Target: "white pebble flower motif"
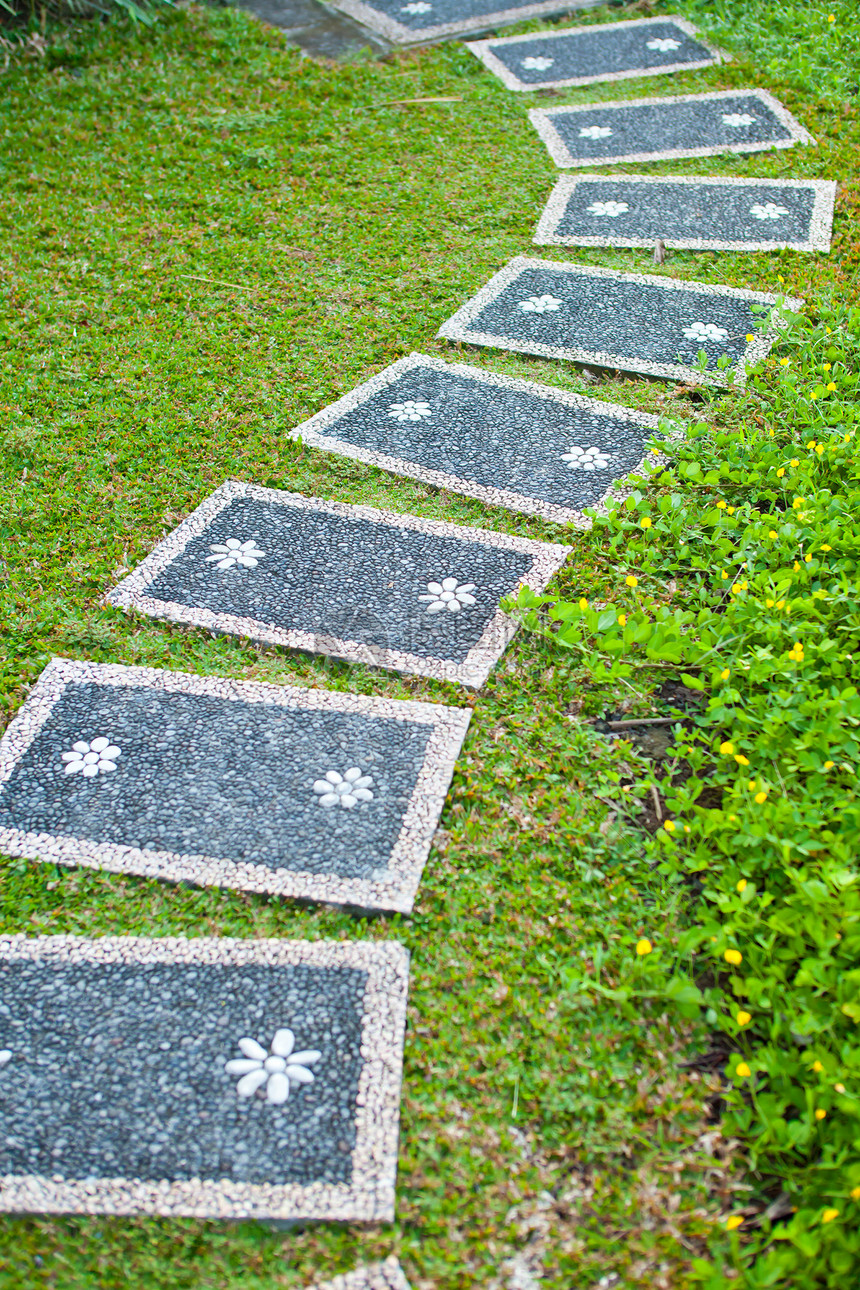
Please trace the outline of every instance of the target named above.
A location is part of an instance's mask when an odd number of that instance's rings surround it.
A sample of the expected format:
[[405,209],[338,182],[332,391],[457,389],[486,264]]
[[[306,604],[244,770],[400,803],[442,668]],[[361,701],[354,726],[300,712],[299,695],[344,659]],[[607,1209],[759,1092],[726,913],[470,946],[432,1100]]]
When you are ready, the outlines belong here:
[[314,1082],[314,1074],[307,1068],[318,1061],[322,1054],[317,1050],[295,1051],[295,1037],[293,1031],[283,1027],[275,1032],[269,1052],[253,1038],[242,1038],[237,1042],[244,1058],[229,1060],[225,1066],[226,1073],[232,1076],[240,1076],[236,1088],[237,1095],[246,1099],[259,1092],[264,1094],[267,1101],[277,1105],[287,1102],[291,1089]]
[[419,400],[409,400],[393,403],[389,408],[389,417],[401,422],[417,422],[432,416],[432,408],[428,402]]
[[646,42],[646,47],[650,50],[661,52],[669,52],[680,48],[681,42],[673,38],[654,38]]
[[611,136],[613,132],[611,128],[606,126],[592,125],[590,126],[582,127],[579,132],[579,137],[585,138],[596,139],[603,138]]
[[423,0],[412,0],[414,1],[401,7],[401,12],[407,13],[413,15],[420,15],[431,11],[433,6]]
[[606,201],[594,201],[587,209],[590,214],[597,216],[603,216],[616,217],[626,212],[630,209],[626,202],[620,202],[612,200]]
[[722,115],[723,124],[733,128],[738,128],[754,124],[757,118],[747,113],[728,113]]
[[13,1055],[11,1049],[0,1049],[0,1068],[6,1066],[12,1059]]
[[611,457],[595,447],[584,448],[574,445],[560,459],[566,462],[571,470],[591,471],[605,469],[610,466]]
[[754,204],[750,209],[750,213],[756,218],[760,220],[773,220],[789,214],[789,210],[783,206],[770,202]]
[[319,805],[328,808],[338,805],[347,809],[353,808],[360,803],[372,800],[374,795],[370,788],[373,781],[371,776],[363,774],[359,768],[353,766],[342,775],[334,770],[327,771],[323,777],[313,783],[313,792],[318,795]]
[[116,758],[121,755],[121,749],[105,737],[101,736],[89,742],[84,740],[75,741],[71,750],[62,753],[65,775],[81,773],[83,777],[89,778],[116,770]]
[[210,551],[213,553],[206,557],[206,562],[215,563],[218,569],[228,569],[236,565],[249,568],[254,568],[266,553],[259,549],[254,539],[243,542],[236,538],[229,538],[223,543],[210,544]]
[[533,296],[524,301],[519,302],[519,307],[523,312],[532,313],[530,312],[539,313],[556,311],[563,305],[563,301],[549,294],[545,294],[540,296]]
[[542,56],[530,56],[521,60],[521,65],[524,69],[529,70],[541,71],[546,70],[553,65],[555,60],[551,58]]
[[471,594],[475,589],[476,584],[472,583],[461,584],[456,577],[447,577],[440,581],[430,581],[427,585],[427,593],[419,596],[419,601],[426,603],[428,613],[433,614],[445,611],[458,613],[462,608],[475,604],[475,597]]
[[728,331],[712,323],[704,323],[697,321],[684,329],[683,335],[688,339],[702,341],[716,341],[725,339],[728,335]]

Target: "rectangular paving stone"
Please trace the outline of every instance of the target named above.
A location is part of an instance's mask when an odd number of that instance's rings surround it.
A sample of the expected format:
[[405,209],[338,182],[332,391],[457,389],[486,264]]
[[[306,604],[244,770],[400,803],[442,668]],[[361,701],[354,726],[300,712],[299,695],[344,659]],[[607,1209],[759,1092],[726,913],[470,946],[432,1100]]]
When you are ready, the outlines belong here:
[[467,32],[490,31],[500,26],[533,18],[590,9],[599,6],[605,0],[537,0],[519,4],[496,0],[330,0],[331,5],[367,26],[395,44],[423,43]]
[[358,1268],[350,1272],[340,1275],[329,1281],[322,1283],[316,1283],[307,1290],[411,1290],[397,1258],[392,1256],[381,1263]]
[[530,33],[525,35],[466,42],[466,46],[512,91],[528,92],[543,88],[559,88],[697,69],[729,61],[728,56],[705,42],[692,24],[680,17],[670,16]]
[[55,659],[47,666],[0,743],[0,852],[37,860],[384,910],[410,911],[470,716],[466,709],[127,666]]
[[516,630],[516,620],[499,609],[500,601],[526,586],[540,593],[568,556],[571,548],[369,508],[321,500],[232,481],[223,485],[146,557],[141,566],[106,597],[109,604],[213,630],[226,631],[273,643],[480,687]]
[[[745,384],[745,366],[767,355],[777,335],[773,320],[767,333],[756,331],[762,315],[753,311],[753,305],[778,306],[781,298],[767,293],[517,256],[440,328],[438,335],[450,340],[517,351],[690,382],[716,385]],[[708,367],[702,372],[692,366],[701,351],[706,355]],[[798,310],[804,301],[784,297],[786,308]],[[723,355],[728,356],[728,365],[716,366]]]
[[559,168],[585,167],[597,164],[628,163],[690,157],[707,157],[727,153],[750,153],[816,142],[775,97],[762,88],[529,110],[528,115]]
[[672,249],[763,251],[786,249],[829,252],[837,183],[823,180],[781,180],[581,174],[560,176],[537,227],[534,240],[537,245],[648,247],[658,239]]
[[[216,1219],[309,1219],[375,1223],[393,1220],[402,1058],[408,983],[408,954],[399,943],[260,940],[5,935],[0,941],[0,1209],[10,1212],[188,1216]],[[398,1286],[385,1272],[366,1284],[385,1290]]]
[[613,482],[641,466],[648,440],[656,433],[659,418],[522,379],[501,376],[470,365],[448,363],[433,357],[415,353],[401,359],[297,427],[292,435],[307,444],[496,505],[585,529],[591,525],[582,508],[598,506],[610,492]]

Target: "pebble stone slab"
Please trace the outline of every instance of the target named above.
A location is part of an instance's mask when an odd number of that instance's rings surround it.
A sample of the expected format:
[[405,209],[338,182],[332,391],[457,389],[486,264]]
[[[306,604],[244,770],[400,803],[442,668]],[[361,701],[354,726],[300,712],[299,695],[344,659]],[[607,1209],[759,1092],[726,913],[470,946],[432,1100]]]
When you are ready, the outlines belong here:
[[829,252],[837,183],[823,180],[781,180],[581,174],[560,176],[537,226],[534,240],[537,245],[648,247],[660,238],[668,248],[701,250],[765,251],[786,249]]
[[[466,364],[453,364],[415,352],[391,365],[295,429],[293,436],[308,444],[495,505],[584,529],[591,525],[582,508],[599,506],[611,492],[613,482],[641,466],[647,442],[657,431],[659,418],[517,378],[500,376]],[[424,405],[429,412],[413,421],[398,421],[389,409],[407,402]]]
[[0,851],[31,859],[376,909],[410,911],[469,719],[468,709],[132,667],[55,659],[48,665],[0,743]]
[[[0,1068],[0,1208],[12,1212],[187,1215],[212,1219],[319,1219],[372,1222],[393,1220],[401,1076],[408,982],[408,954],[399,943],[118,937],[97,938],[12,936],[0,937],[0,1039],[6,1059]],[[256,1062],[265,1077],[256,1092],[239,1094],[240,1066]],[[291,1051],[299,1063],[287,1066],[289,1079],[271,1069],[289,1060],[243,1059],[243,1052]],[[290,1085],[285,1100],[278,1082]]]
[[[782,298],[770,294],[560,262],[516,257],[439,329],[439,337],[678,380],[716,385],[745,384],[746,367],[767,355],[777,335],[774,324],[766,334],[755,331],[762,316],[752,311],[752,304],[777,306]],[[703,373],[691,366],[700,351],[706,352],[709,366]],[[730,355],[731,364],[721,370],[714,365],[722,354]],[[804,301],[785,297],[784,304],[790,309],[799,309]]]
[[791,147],[798,143],[812,145],[816,142],[774,96],[762,89],[741,90],[529,110],[529,117],[558,167],[565,168],[720,155],[724,153],[748,153]]
[[[526,586],[540,593],[570,553],[571,548],[358,506],[323,501],[233,481],[224,484],[161,543],[135,572],[106,597],[110,604],[209,629],[227,631],[274,643],[480,687],[516,630],[516,620],[499,610],[499,601]],[[452,581],[455,587],[432,592]]]
[[533,33],[504,38],[466,42],[466,47],[512,91],[529,92],[543,88],[561,88],[697,69],[729,61],[728,56],[703,41],[692,24],[679,17],[644,19]]
[[360,0],[331,0],[332,7],[347,14],[396,44],[413,44],[455,36],[461,33],[488,30],[532,18],[591,9],[602,4],[605,0],[548,0],[499,6],[499,0],[375,0],[371,3]]
[[323,1283],[315,1283],[307,1290],[411,1290],[409,1285],[397,1259],[393,1256],[381,1263],[359,1268]]

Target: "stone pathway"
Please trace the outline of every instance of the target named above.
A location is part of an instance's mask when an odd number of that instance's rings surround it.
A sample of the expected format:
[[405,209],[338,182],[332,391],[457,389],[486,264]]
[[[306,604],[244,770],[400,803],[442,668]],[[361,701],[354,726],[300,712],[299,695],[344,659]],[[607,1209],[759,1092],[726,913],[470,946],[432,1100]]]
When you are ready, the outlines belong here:
[[669,176],[580,174],[560,177],[537,226],[534,240],[537,245],[648,247],[660,239],[667,248],[706,250],[768,251],[772,250],[829,251],[836,191],[836,182],[819,180],[770,180]]
[[725,55],[702,40],[693,25],[680,18],[649,18],[470,42],[465,44],[510,90],[532,92],[541,88],[560,88],[703,68],[728,60]]
[[602,502],[614,480],[641,466],[647,441],[658,429],[657,417],[516,378],[501,376],[464,364],[450,364],[433,357],[414,354],[393,364],[300,426],[293,433],[305,443],[497,505],[582,528],[590,524],[582,509]]
[[397,943],[161,938],[22,937],[0,937],[0,1089],[4,1127],[0,1150],[3,1207],[12,1211],[182,1215],[224,1219],[325,1219],[343,1221],[392,1221],[394,1214],[399,1102],[408,982],[408,955]]
[[[526,586],[539,594],[566,559],[570,548],[474,529],[231,482],[223,485],[153,551],[140,567],[106,598],[109,603],[175,621],[249,636],[255,639],[479,687],[515,632],[516,620],[499,610],[500,601]],[[393,403],[400,426],[411,427],[430,416],[430,404],[408,401]]]
[[[773,323],[766,333],[756,332],[761,320],[753,305],[777,306],[777,295],[654,276],[634,274],[576,264],[516,257],[440,328],[438,335],[450,340],[501,348],[678,380],[718,385],[745,384],[745,366],[767,355],[778,334]],[[692,365],[704,353],[708,365],[700,370]],[[788,307],[799,308],[803,301],[790,298]]]
[[[0,1207],[10,1211],[185,1215],[224,1219],[392,1221],[394,1212],[399,1104],[407,993],[407,955],[396,941],[338,942],[8,936],[0,939],[0,1092],[5,1136],[0,1145]],[[410,912],[469,720],[469,709],[81,661],[56,660],[47,667],[0,743],[0,848],[15,856],[391,911]],[[108,603],[159,618],[480,687],[514,631],[499,603],[523,585],[542,592],[571,548],[229,482],[207,499],[107,597]],[[640,466],[658,418],[526,381],[415,353],[391,365],[294,430],[303,442],[497,505],[581,528],[618,479]],[[726,384],[770,351],[776,328],[759,332],[753,305],[777,306],[773,294],[517,257],[442,325],[440,337],[697,383]],[[830,182],[589,175],[560,178],[535,233],[540,244],[828,250],[835,188]],[[533,110],[528,115],[561,168],[750,152],[815,142],[768,91],[752,89]],[[470,49],[513,91],[572,85],[706,66],[724,58],[680,18],[660,18],[473,42]],[[498,9],[498,0],[337,0],[337,13],[314,0],[253,0],[253,9],[312,52],[345,58],[366,43],[378,51],[559,11],[555,0]],[[319,1284],[315,1290],[409,1290],[396,1258]]]
[[774,96],[763,89],[734,91],[534,109],[527,113],[557,166],[562,168],[715,156],[725,153],[741,154],[793,147],[797,143],[812,145],[815,141]]

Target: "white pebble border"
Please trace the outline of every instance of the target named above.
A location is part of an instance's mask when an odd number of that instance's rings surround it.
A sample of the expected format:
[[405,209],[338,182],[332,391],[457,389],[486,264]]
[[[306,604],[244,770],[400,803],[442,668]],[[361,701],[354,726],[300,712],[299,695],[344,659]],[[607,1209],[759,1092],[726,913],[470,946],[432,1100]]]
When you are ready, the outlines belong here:
[[[496,38],[465,42],[465,46],[510,90],[531,93],[543,88],[564,88],[602,82],[612,82],[703,68],[731,61],[731,56],[711,45],[702,38],[693,24],[678,16],[669,15],[659,18],[649,18],[605,24],[568,28],[557,28],[550,31],[534,32],[500,39]],[[655,66],[628,69],[613,73],[601,73],[555,80],[523,81],[492,51],[501,45],[512,46],[522,43],[531,44],[542,41],[554,41],[581,33],[612,32],[623,29],[642,28],[653,26],[666,27],[668,23],[679,29],[708,51],[708,56],[691,61],[660,64]]]
[[369,664],[480,688],[518,628],[516,619],[498,609],[462,662],[441,658],[426,658],[406,652],[370,646],[359,641],[329,637],[309,631],[279,628],[264,622],[198,607],[156,600],[145,594],[148,587],[191,541],[205,531],[215,517],[236,498],[245,497],[286,508],[302,509],[437,536],[442,536],[531,556],[533,564],[519,585],[540,594],[570,554],[571,548],[488,530],[468,528],[359,505],[349,505],[260,487],[239,481],[229,481],[221,486],[148,555],[137,569],[104,598],[108,604],[212,630],[225,631],[278,645],[339,657],[352,662]]
[[[489,386],[520,391],[538,399],[612,418],[622,424],[638,424],[656,434],[660,423],[659,417],[519,378],[501,375],[465,363],[451,363],[435,357],[414,352],[383,370],[301,424],[292,433],[292,437],[316,448],[370,464],[442,489],[447,489],[489,504],[532,515],[582,530],[590,529],[592,520],[580,510],[561,506],[513,490],[490,488],[471,480],[428,468],[409,460],[362,448],[327,433],[343,417],[401,378],[404,373],[422,367],[482,382]],[[590,509],[601,514],[607,500],[616,494],[611,488]],[[633,473],[643,468],[641,461]]]
[[59,1176],[0,1175],[0,1209],[13,1212],[188,1216],[216,1219],[307,1219],[386,1223],[394,1218],[400,1092],[408,983],[408,954],[398,942],[311,942],[268,939],[107,937],[94,939],[71,936],[31,937],[12,935],[0,937],[0,956],[5,962],[34,961],[61,963],[161,963],[322,967],[359,969],[368,973],[363,1003],[361,1050],[363,1060],[356,1101],[356,1140],[352,1155],[352,1179],[349,1185],[327,1183],[270,1185],[219,1180],[147,1181],[119,1177],[66,1180]]
[[774,307],[781,303],[791,310],[798,310],[805,304],[802,299],[665,277],[630,273],[566,262],[550,261],[525,257],[515,257],[451,317],[441,326],[437,335],[450,340],[573,361],[624,371],[637,372],[690,383],[728,386],[733,382],[739,389],[746,385],[746,369],[766,356],[779,335],[773,326],[768,333],[755,333],[736,365],[725,369],[709,368],[705,373],[683,364],[663,364],[640,359],[635,356],[554,346],[472,330],[472,324],[524,271],[531,269],[546,269],[575,276],[609,279],[656,286],[668,292],[679,291],[694,295],[728,297],[752,301]]
[[306,1290],[410,1290],[410,1287],[396,1257],[392,1256],[381,1263],[361,1267],[325,1282],[315,1282]]
[[211,856],[144,850],[118,844],[0,828],[0,848],[10,855],[57,864],[76,865],[200,885],[212,885],[369,909],[410,912],[472,711],[414,701],[394,700],[329,691],[276,686],[269,683],[209,677],[149,668],[55,659],[46,668],[0,742],[0,790],[48,718],[54,705],[70,682],[156,689],[170,693],[203,694],[222,699],[281,706],[295,710],[345,712],[432,726],[424,760],[385,871],[372,880],[278,869]]

